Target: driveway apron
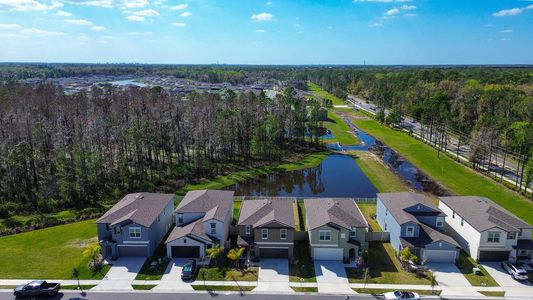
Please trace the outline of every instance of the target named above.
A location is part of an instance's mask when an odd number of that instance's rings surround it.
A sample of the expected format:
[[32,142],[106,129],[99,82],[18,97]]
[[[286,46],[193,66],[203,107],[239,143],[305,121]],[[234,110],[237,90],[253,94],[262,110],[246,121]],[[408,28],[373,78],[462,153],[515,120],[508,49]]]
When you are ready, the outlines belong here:
[[258,284],[254,291],[255,292],[276,292],[289,293],[294,292],[289,285],[289,265],[287,259],[262,259],[259,264],[258,279]]
[[501,266],[501,262],[485,262],[481,264],[501,287],[506,293],[505,296],[508,297],[533,297],[533,286],[527,281],[518,281],[513,279]]
[[97,290],[132,290],[131,284],[135,278],[137,274],[141,268],[146,258],[142,257],[122,257],[113,262],[112,266],[102,281],[97,286],[92,289]]
[[315,260],[314,264],[317,282],[318,290],[319,293],[333,294],[353,294],[355,293],[350,287],[348,279],[342,261],[327,261]]
[[153,290],[157,290],[164,291],[162,290],[171,291],[192,291],[193,289],[189,282],[183,282],[181,278],[182,270],[188,259],[172,259],[169,263],[165,272],[161,279],[160,284],[156,286]]
[[441,296],[474,296],[481,297],[482,295],[476,291],[476,290],[464,276],[460,271],[454,264],[448,263],[432,263],[427,265],[434,273],[437,282],[439,286],[442,290]]

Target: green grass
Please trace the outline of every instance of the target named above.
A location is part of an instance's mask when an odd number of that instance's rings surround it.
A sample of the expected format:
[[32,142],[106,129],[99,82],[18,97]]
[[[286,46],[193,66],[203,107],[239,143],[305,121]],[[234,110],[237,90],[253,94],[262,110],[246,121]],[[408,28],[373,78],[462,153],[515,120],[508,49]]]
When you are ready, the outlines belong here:
[[242,205],[242,201],[234,201],[233,208],[233,224],[237,224],[239,218],[241,205]]
[[[143,265],[137,275],[135,280],[160,280],[162,277],[170,261],[167,256],[166,247],[165,243],[161,241],[161,243],[156,250],[152,256],[146,259]],[[155,267],[157,268],[151,269],[150,264],[155,261],[159,261],[162,262]],[[170,229],[169,231],[162,241],[166,240],[171,231]]]
[[505,296],[505,292],[503,291],[479,291],[477,292],[485,296],[490,297],[503,297]]
[[344,121],[344,120],[332,112],[328,112],[328,121],[323,122],[323,126],[330,130],[333,134],[334,137],[330,139],[327,139],[328,143],[333,142],[338,142],[344,145],[352,145],[358,143],[358,139],[352,134],[350,129],[348,125]]
[[149,284],[145,285],[132,285],[132,288],[135,290],[150,290],[157,286],[158,285],[152,285]]
[[86,291],[84,290],[89,290],[96,286],[97,285],[79,285],[81,286],[75,285],[62,285],[61,288],[61,290],[81,290]]
[[295,226],[294,224],[295,231],[299,231],[301,230],[300,219],[298,209],[298,205],[297,203],[293,203],[293,215]]
[[[463,251],[461,251],[458,263],[458,267],[465,277],[470,283],[473,286],[490,286],[488,287],[500,286],[496,282],[490,275],[482,266],[477,264],[473,258],[467,256],[467,254]],[[473,273],[473,268],[477,266],[481,269],[482,275],[477,275]]]
[[[353,288],[354,291],[360,294],[370,294],[374,295],[379,294],[384,294],[384,293],[396,291],[397,290],[389,289],[382,289],[362,288]],[[432,290],[410,290],[411,292],[415,292],[420,295],[438,295],[442,294],[440,290],[430,291]]]
[[17,285],[0,285],[0,289],[14,289],[16,286]]
[[361,169],[370,180],[379,192],[385,193],[388,192],[400,192],[409,190],[409,186],[397,175],[387,168],[381,160],[370,152],[355,151],[356,156],[355,161]]
[[400,131],[392,129],[381,124],[375,120],[369,119],[354,118],[354,122],[360,129],[377,138],[396,151],[418,168],[423,172],[441,184],[454,193],[460,195],[473,195],[484,196],[492,200],[524,220],[530,224],[533,224],[533,214],[529,213],[533,210],[533,203],[514,192],[486,177],[477,173],[469,168],[458,163],[451,158],[445,155],[441,155],[437,158],[437,151],[431,147]]
[[377,221],[375,218],[376,210],[376,204],[374,203],[357,203],[357,204],[361,211],[363,215],[369,224],[369,225],[373,232],[381,232],[382,230]]
[[90,257],[83,257],[82,252],[87,246],[97,242],[97,228],[94,219],[70,224],[51,227],[24,233],[0,237],[0,279],[72,279],[72,269],[77,267],[80,274],[80,279],[102,279],[110,266],[105,266],[100,273],[94,273],[89,269],[88,264]]
[[296,209],[297,207],[299,221],[298,222],[299,226],[298,230],[301,231],[305,231],[306,229],[306,213],[305,206],[303,201],[299,201],[298,200]]
[[251,291],[256,287],[254,286],[225,286],[205,285],[191,285],[194,290],[203,290],[208,291],[206,290],[219,291]]
[[[366,283],[387,284],[413,284],[426,285],[430,282],[425,278],[420,278],[416,276],[416,274],[405,271],[402,267],[398,259],[396,259],[392,246],[388,243],[370,242],[369,245],[369,261],[370,277]],[[351,268],[346,268],[346,272],[350,283],[365,283],[362,270]]]
[[196,276],[196,280],[211,281],[257,281],[258,277],[258,268],[253,267],[251,268],[240,270],[231,268],[221,267],[222,268],[215,267],[211,267],[207,268],[203,267],[198,270],[198,272]]
[[317,96],[323,99],[330,100],[332,103],[332,105],[347,105],[344,101],[333,95],[324,90],[317,85],[311,82],[308,82],[308,86],[311,92],[312,92]]
[[289,278],[291,282],[316,282],[316,277],[313,260],[310,255],[310,247],[308,241],[294,241],[294,254],[295,262],[289,264]]
[[308,293],[316,293],[318,292],[318,288],[316,287],[291,287],[295,292]]
[[177,194],[184,194],[188,191],[202,189],[218,189],[226,187],[245,180],[255,178],[262,175],[265,175],[277,172],[286,172],[309,168],[318,166],[329,154],[329,152],[325,151],[316,153],[308,154],[298,161],[294,162],[289,162],[239,171],[226,175],[204,180],[196,184],[190,184],[177,191]]

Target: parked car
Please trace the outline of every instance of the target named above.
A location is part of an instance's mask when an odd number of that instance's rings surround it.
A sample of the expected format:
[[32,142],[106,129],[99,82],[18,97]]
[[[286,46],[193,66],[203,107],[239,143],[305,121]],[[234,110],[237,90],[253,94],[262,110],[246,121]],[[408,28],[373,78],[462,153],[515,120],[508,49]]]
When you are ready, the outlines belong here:
[[387,300],[392,300],[407,299],[411,299],[416,300],[420,299],[419,295],[417,293],[405,291],[395,291],[393,292],[389,292],[384,294],[384,298]]
[[528,280],[528,275],[527,271],[523,268],[512,264],[508,262],[502,262],[502,268],[508,272],[515,280],[520,280],[520,281],[524,280]]
[[182,269],[181,279],[184,281],[188,280],[192,280],[196,271],[197,267],[196,260],[192,259],[189,259]]
[[27,284],[23,284],[18,286],[14,289],[14,297],[31,297],[50,296],[54,296],[58,294],[60,287],[60,283],[49,283],[43,280],[35,280]]

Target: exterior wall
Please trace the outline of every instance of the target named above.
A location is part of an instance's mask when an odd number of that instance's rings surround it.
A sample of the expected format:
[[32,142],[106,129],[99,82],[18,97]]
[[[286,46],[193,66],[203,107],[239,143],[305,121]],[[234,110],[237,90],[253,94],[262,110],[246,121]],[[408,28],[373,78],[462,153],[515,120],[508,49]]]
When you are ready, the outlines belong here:
[[[400,237],[418,237],[420,232],[420,227],[417,223],[411,222],[406,223],[401,225]],[[413,227],[414,229],[414,231],[412,236],[408,236],[407,233],[407,227]]]
[[[355,250],[355,256],[359,255],[360,247],[357,246],[348,242],[350,239],[350,231],[344,228],[338,229],[325,225],[326,226],[319,227],[309,232],[310,243],[311,247],[311,255],[313,255],[313,248],[328,247],[343,248],[343,258],[348,260],[350,248]],[[351,240],[356,240],[361,244],[361,248],[365,247],[366,240],[365,240],[367,229],[362,227],[356,229],[356,236]],[[331,241],[320,241],[319,237],[321,230],[331,230]]]
[[[199,219],[203,217],[205,214],[205,212],[200,212],[202,213],[183,213],[183,223],[181,224],[186,224]],[[179,212],[176,212],[175,215],[175,222],[177,226],[178,224],[178,216]]]
[[[505,231],[495,227],[491,229],[485,231],[481,233],[479,249],[480,251],[491,250],[501,251],[508,250],[512,250],[512,246],[517,244],[517,240],[516,238],[512,240],[507,240],[508,233]],[[499,233],[500,235],[499,242],[497,243],[488,242],[488,236],[490,232]]]
[[112,234],[111,228],[108,229],[110,230],[106,230],[107,226],[107,224],[98,223],[97,225],[98,239],[100,241],[105,239],[106,238],[111,238]]
[[177,239],[166,244],[167,250],[167,254],[168,258],[172,258],[172,249],[171,251],[172,246],[199,246],[200,248],[200,257],[205,257],[205,244],[198,241],[190,238],[188,237],[184,237]]
[[390,242],[393,248],[397,251],[401,251],[401,244],[400,240],[401,232],[401,227],[390,213],[386,213],[386,208],[381,201],[379,197],[377,199],[377,207],[376,218],[378,223],[383,230],[390,233]]
[[[227,235],[227,229],[225,229],[225,227],[223,223],[217,220],[211,219],[212,220],[208,220],[203,223],[204,232],[209,235],[213,236],[220,240],[223,243],[225,240],[225,235]],[[212,223],[216,224],[216,232],[215,234],[211,234],[211,225]],[[225,246],[222,243],[221,246]]]
[[[438,228],[437,225],[437,220],[441,220],[444,226],[445,219],[444,217],[428,216],[421,216],[417,218],[420,222],[421,222],[432,227]],[[443,228],[442,226],[441,228]]]
[[154,222],[148,229],[150,240],[150,255],[152,255],[163,240],[166,235],[172,228],[174,223],[173,212],[173,205],[174,207],[173,201],[170,201]]
[[445,221],[445,226],[450,235],[455,238],[456,242],[457,240],[461,246],[472,258],[477,259],[479,258],[479,251],[481,235],[476,229],[474,229],[465,219],[462,226],[461,223],[462,217],[456,213],[454,219],[453,214],[453,210],[448,207],[447,205],[440,201],[439,202],[439,208],[446,214]]
[[237,226],[238,230],[238,235],[242,236],[243,237],[250,237],[254,235],[254,231],[252,227],[250,225],[250,234],[246,234],[245,225],[239,225]]
[[533,230],[531,229],[522,229],[521,234],[522,235],[518,236],[518,239],[528,239],[528,240],[532,238],[532,232]]
[[[290,242],[292,244],[294,240],[294,229],[290,228],[286,228],[284,229],[287,229],[287,239],[281,239],[280,236],[280,230],[284,228],[269,228],[267,227],[265,228],[254,228],[252,229],[254,236],[254,240],[257,244],[264,243],[288,243]],[[261,229],[268,229],[268,239],[262,239],[261,236]]]

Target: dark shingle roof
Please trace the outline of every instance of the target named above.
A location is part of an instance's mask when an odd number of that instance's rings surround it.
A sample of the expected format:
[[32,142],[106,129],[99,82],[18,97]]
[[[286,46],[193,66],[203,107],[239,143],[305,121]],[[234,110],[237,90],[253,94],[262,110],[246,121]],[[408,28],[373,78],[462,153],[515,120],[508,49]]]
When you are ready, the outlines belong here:
[[528,229],[533,227],[511,213],[487,198],[476,196],[456,196],[454,197],[441,197],[439,198],[445,205],[449,207],[465,220],[470,225],[480,232],[496,227],[498,227],[509,232],[518,231],[521,229]]
[[255,228],[263,226],[273,222],[279,223],[289,228],[294,228],[294,212],[293,201],[285,199],[266,199],[262,200],[246,200],[242,202],[238,225],[250,225]]
[[416,213],[411,213],[404,210],[408,208],[420,204],[425,206],[433,210],[438,213],[437,215],[445,216],[442,212],[438,207],[434,205],[430,198],[423,194],[408,192],[399,192],[395,193],[378,193],[377,195],[381,201],[394,218],[400,225],[404,224],[408,222],[412,222],[419,223],[416,217]]
[[135,193],[133,194],[128,194],[110,209],[101,217],[97,221],[97,223],[107,223],[114,225],[124,221],[131,221],[143,226],[148,227],[154,222],[169,202],[173,201],[174,194],[148,193]]
[[178,213],[206,213],[205,220],[210,219],[214,219],[224,222],[227,213],[232,211],[232,208],[234,191],[216,190],[196,190],[194,191],[189,191],[179,204],[175,211]]
[[412,247],[417,247],[422,248],[429,244],[435,243],[436,242],[443,241],[453,245],[457,247],[461,247],[460,246],[457,241],[450,236],[447,235],[444,231],[433,228],[422,223],[418,223],[420,226],[419,237],[405,238],[407,237],[401,238],[402,246],[407,247],[405,246]]
[[320,199],[305,199],[304,203],[306,211],[307,225],[309,231],[327,224],[334,225],[345,228],[349,230],[353,227],[369,227],[363,215],[353,200],[349,199],[341,199],[324,198]]
[[183,226],[175,227],[174,228],[169,236],[165,242],[165,243],[187,236],[196,239],[198,239],[209,242],[212,241],[216,241],[217,239],[211,236],[206,234],[204,228],[203,224],[204,218],[199,219]]

